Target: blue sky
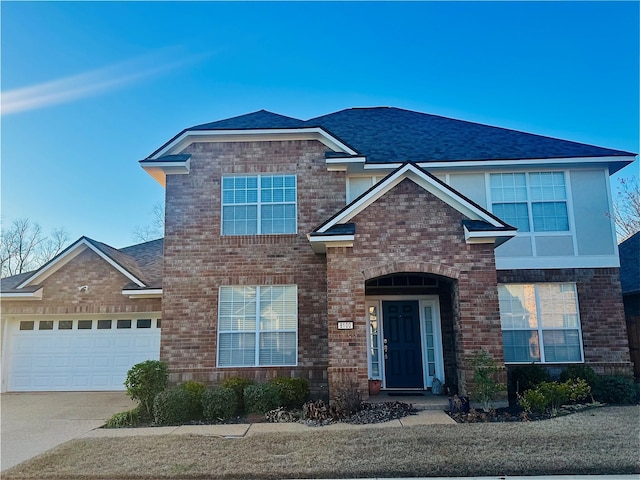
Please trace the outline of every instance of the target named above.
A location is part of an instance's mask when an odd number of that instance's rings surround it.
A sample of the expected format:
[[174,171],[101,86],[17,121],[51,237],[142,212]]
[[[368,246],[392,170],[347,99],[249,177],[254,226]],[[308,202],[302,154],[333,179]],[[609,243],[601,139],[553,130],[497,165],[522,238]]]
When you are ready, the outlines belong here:
[[[303,119],[355,106],[394,106],[639,153],[639,2],[408,2],[302,3],[188,2],[0,2],[1,7],[2,173],[1,211],[4,224],[25,216],[40,223],[46,231],[63,226],[74,240],[83,234],[116,247],[132,244],[135,227],[151,223],[153,204],[163,201],[164,190],[137,163],[185,127],[264,109]],[[638,176],[638,161],[615,176]]]

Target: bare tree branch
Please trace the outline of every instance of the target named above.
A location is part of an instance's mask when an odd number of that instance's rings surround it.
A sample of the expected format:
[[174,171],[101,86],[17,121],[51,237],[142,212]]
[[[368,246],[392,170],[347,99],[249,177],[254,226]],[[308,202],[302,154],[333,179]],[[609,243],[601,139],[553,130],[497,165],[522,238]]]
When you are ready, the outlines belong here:
[[638,179],[634,177],[620,179],[613,200],[613,212],[612,216],[615,222],[617,235],[620,243],[640,230],[640,193]]
[[165,213],[164,205],[160,202],[154,204],[151,212],[152,220],[150,224],[143,226],[137,226],[133,231],[133,237],[134,241],[145,242],[164,237]]
[[27,218],[21,218],[13,221],[10,227],[1,229],[0,238],[0,253],[1,273],[2,277],[10,276],[37,269],[56,255],[68,244],[68,236],[64,229],[55,229],[50,237],[45,236],[40,225]]

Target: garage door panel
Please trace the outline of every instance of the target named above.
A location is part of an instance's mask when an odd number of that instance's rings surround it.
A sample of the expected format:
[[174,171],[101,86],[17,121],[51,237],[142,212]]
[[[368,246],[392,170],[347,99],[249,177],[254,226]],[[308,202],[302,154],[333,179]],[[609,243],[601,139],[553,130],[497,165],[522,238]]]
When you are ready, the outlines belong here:
[[[35,320],[36,330],[19,330],[19,321],[11,327],[9,346],[7,354],[8,391],[62,391],[85,390],[123,390],[127,371],[135,364],[146,360],[159,358],[160,332],[159,328],[143,329],[96,329],[97,321],[93,321],[93,329],[78,330],[76,321],[73,329],[59,329],[55,320],[53,330],[37,330],[38,321]],[[111,325],[117,325],[115,319]]]

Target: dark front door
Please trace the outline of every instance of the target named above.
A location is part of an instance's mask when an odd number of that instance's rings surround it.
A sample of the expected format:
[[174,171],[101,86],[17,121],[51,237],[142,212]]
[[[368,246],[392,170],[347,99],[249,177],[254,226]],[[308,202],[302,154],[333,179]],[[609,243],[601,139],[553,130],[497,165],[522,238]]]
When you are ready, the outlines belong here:
[[383,301],[383,316],[386,388],[423,388],[423,367],[420,331],[419,308],[419,301]]

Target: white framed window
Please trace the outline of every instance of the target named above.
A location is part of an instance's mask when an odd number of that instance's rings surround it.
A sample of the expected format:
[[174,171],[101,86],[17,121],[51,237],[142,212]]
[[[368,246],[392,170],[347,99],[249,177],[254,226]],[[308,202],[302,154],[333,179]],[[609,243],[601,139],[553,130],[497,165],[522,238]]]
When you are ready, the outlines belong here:
[[543,283],[539,284],[502,284],[498,286],[499,299],[504,351],[505,363],[579,363],[583,361],[583,350],[576,285],[572,283]]
[[264,175],[244,176],[223,176],[222,181],[222,235],[292,234],[297,232],[296,175]]
[[520,232],[566,232],[570,231],[567,204],[567,192],[564,172],[532,172],[528,173],[500,173],[490,174],[490,183],[492,206],[493,213],[508,223],[517,227]]
[[296,285],[275,285],[273,286],[222,286],[219,290],[218,334],[217,365],[221,367],[277,366],[295,366],[297,362],[297,330],[298,326],[297,289]]

